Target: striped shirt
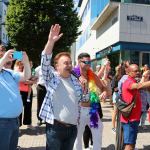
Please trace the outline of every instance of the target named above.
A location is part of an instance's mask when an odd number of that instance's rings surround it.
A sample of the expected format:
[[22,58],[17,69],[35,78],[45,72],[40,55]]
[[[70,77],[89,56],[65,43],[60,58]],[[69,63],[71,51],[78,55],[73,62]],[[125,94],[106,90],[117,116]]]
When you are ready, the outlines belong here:
[[[43,54],[42,52],[41,66],[41,70],[42,70],[43,77],[47,91],[47,93],[45,97],[41,108],[40,113],[39,115],[41,119],[42,119],[46,122],[52,124],[54,123],[54,110],[55,108],[53,106],[53,96],[56,91],[58,86],[59,86],[60,80],[61,82],[60,76],[56,70],[50,65],[51,63],[51,59],[52,55]],[[81,101],[82,97],[82,89],[77,78],[75,76],[71,75],[71,80],[75,88],[75,90],[77,94],[78,100]]]

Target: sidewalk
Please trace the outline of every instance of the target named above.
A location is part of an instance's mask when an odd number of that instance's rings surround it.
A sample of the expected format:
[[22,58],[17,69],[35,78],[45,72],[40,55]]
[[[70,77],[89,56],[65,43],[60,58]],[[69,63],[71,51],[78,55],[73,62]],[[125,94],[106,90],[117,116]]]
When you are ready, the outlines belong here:
[[[37,122],[36,111],[37,101],[35,96],[33,99],[33,108],[32,110],[33,114],[32,119],[33,117],[33,126],[36,126],[36,130],[26,129],[26,126],[22,126],[20,129],[19,145],[18,143],[18,145],[22,147],[22,150],[45,150],[45,142],[46,144],[45,135],[45,125],[43,125],[39,127],[38,128],[36,124]],[[116,134],[112,133],[111,126],[111,116],[112,106],[108,103],[110,102],[105,102],[107,103],[102,104],[103,114],[104,115],[103,120],[104,129],[103,131],[102,150],[114,150],[115,140],[115,135]],[[144,130],[139,129],[139,132],[137,141],[137,145],[136,147],[140,150],[149,150],[150,148],[150,127],[148,124],[148,130]],[[145,123],[149,124],[148,121]]]

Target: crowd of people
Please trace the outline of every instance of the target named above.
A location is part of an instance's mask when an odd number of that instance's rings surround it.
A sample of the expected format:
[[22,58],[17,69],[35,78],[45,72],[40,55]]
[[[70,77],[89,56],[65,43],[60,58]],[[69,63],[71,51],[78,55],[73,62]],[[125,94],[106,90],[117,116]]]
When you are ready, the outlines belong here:
[[[54,46],[59,39],[60,41],[63,34],[61,31],[61,27],[58,23],[54,25],[52,25],[48,36],[48,40],[41,54],[41,63],[35,70],[32,63],[27,56],[26,52],[22,52],[23,55],[22,60],[17,60],[13,58],[13,53],[16,52],[12,49],[7,51],[3,45],[0,45],[0,88],[1,92],[0,111],[0,137],[4,137],[0,141],[0,149],[5,150],[16,150],[17,148],[19,135],[19,128],[22,124],[27,125],[28,128],[35,130],[35,128],[32,124],[32,104],[33,94],[32,85],[37,83],[37,111],[38,125],[46,124],[46,150],[83,150],[83,144],[85,149],[89,149],[91,141],[92,150],[101,150],[102,144],[103,125],[102,120],[103,114],[100,102],[105,103],[106,98],[110,100],[110,104],[113,106],[112,119],[112,130],[116,135],[116,150],[134,150],[135,148],[139,125],[140,123],[144,131],[146,128],[145,123],[150,103],[150,68],[146,64],[141,70],[137,64],[132,64],[128,61],[124,61],[115,68],[115,75],[111,75],[111,63],[108,58],[103,58],[101,64],[96,66],[96,70],[95,73],[91,67],[91,59],[89,53],[81,53],[78,57],[78,64],[73,68],[70,53],[66,52],[58,53],[54,58],[54,64],[51,63]],[[121,115],[116,106],[116,102],[121,98],[124,101],[129,104],[136,98],[134,107],[129,117]]]

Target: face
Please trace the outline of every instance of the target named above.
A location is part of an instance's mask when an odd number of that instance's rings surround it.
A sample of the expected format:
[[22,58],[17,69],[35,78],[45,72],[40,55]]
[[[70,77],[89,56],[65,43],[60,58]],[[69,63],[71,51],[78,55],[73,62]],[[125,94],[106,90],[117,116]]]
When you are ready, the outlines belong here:
[[138,78],[140,75],[140,71],[138,66],[136,65],[132,65],[129,69],[129,75],[134,78]]
[[24,67],[22,62],[17,62],[19,63],[15,66],[14,67],[15,70],[18,71],[22,72]]
[[0,58],[2,58],[6,51],[5,48],[1,47],[0,48]]
[[146,80],[149,80],[150,78],[150,71],[149,70],[145,72],[144,71],[143,75]]
[[5,67],[6,68],[11,69],[12,65],[12,63],[13,62],[9,61],[4,65]]
[[144,71],[149,70],[149,69],[148,65],[144,65]]
[[67,56],[61,56],[58,61],[56,65],[56,69],[61,76],[64,77],[69,77],[71,73],[72,67],[72,63],[71,59]]
[[81,69],[88,70],[91,66],[91,61],[90,57],[83,57],[83,58],[79,60],[79,62]]

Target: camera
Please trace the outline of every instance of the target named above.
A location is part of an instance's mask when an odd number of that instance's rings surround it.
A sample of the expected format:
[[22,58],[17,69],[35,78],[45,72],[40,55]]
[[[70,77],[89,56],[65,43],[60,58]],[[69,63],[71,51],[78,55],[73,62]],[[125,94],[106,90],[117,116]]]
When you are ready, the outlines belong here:
[[13,58],[21,61],[23,59],[23,55],[22,51],[15,51],[13,54]]

